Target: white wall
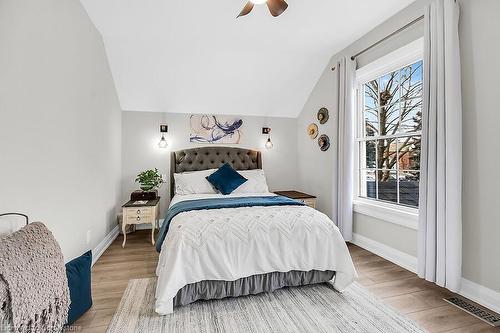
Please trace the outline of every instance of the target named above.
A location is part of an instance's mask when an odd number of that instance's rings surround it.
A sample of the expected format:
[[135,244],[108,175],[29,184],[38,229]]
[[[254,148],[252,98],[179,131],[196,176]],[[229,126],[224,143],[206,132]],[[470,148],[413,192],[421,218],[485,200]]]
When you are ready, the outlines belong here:
[[500,75],[500,67],[496,64],[500,50],[500,22],[498,18],[500,11],[500,0],[461,0],[461,15],[460,34],[462,66],[463,122],[464,131],[463,136],[463,222],[463,275],[468,279],[500,292],[500,262],[497,256],[500,252],[500,243],[498,239],[500,232],[500,220],[498,215],[500,179],[498,177],[498,168],[500,161],[499,147],[497,140],[500,117],[498,102],[500,90],[498,82]]
[[[337,169],[336,157],[338,148],[337,143],[338,114],[336,108],[336,90],[334,82],[334,76],[331,70],[331,66],[328,66],[317,83],[297,120],[297,150],[298,158],[297,162],[298,170],[298,186],[303,191],[317,196],[317,203],[316,208],[331,217],[337,206],[337,192],[331,190],[337,187],[335,174]],[[329,151],[323,152],[319,149],[318,142],[318,137],[323,134],[329,135],[331,145]],[[328,122],[322,125],[317,121],[317,112],[321,107],[326,107],[329,111],[330,118]],[[307,129],[310,123],[317,123],[319,132],[317,139],[311,139],[308,134]]]
[[[495,64],[496,57],[500,52],[499,39],[500,23],[497,16],[500,11],[500,0],[459,0],[461,7],[461,20],[459,30],[461,43],[464,139],[463,152],[463,277],[493,290],[500,291],[500,265],[496,256],[500,251],[500,244],[497,239],[500,232],[500,225],[497,212],[499,180],[496,176],[500,160],[495,138],[500,118],[497,102],[499,89],[497,82],[500,75],[500,67]],[[335,170],[336,148],[327,156],[307,149],[313,144],[303,131],[310,121],[312,121],[319,106],[333,103],[335,91],[334,76],[330,68],[340,56],[350,56],[423,14],[423,8],[430,0],[419,0],[414,3],[333,57],[321,77],[304,108],[298,120],[299,174],[299,187],[303,189],[317,188],[319,197],[324,197],[323,202],[319,208],[329,215],[336,199],[336,186],[330,187],[324,186],[323,181],[327,184],[331,183],[331,175]],[[359,214],[354,215],[354,231],[363,236],[413,256],[417,255],[417,231]],[[400,34],[357,59],[360,67],[422,36],[424,24],[420,23]],[[326,131],[336,137],[335,125],[331,125]],[[318,165],[325,165],[329,167],[322,168]]]
[[[125,201],[136,186],[133,182],[136,174],[144,169],[157,167],[166,175],[169,171],[169,153],[154,148],[159,138],[158,125],[163,121],[170,125],[169,139],[172,150],[195,146],[188,143],[187,115],[172,114],[123,112],[123,121],[101,38],[77,0],[0,0],[0,211],[18,211],[28,213],[33,220],[43,220],[59,240],[66,258],[70,259],[97,245],[114,226],[118,203]],[[500,162],[495,137],[500,115],[497,105],[499,67],[493,62],[500,52],[499,39],[500,24],[496,17],[500,10],[500,2],[496,0],[458,0],[462,6],[462,19],[460,25],[464,119],[464,191],[463,195],[464,237],[463,273],[465,278],[500,292],[500,268],[496,255],[500,250],[497,238],[500,231],[496,210],[499,182],[495,175]],[[423,6],[430,0],[419,0],[332,58],[305,105],[298,119],[246,117],[242,147],[257,148],[264,151],[264,164],[272,190],[297,188],[318,195],[318,208],[329,215],[334,210],[337,196],[335,178],[337,139],[334,75],[329,68],[340,55],[349,56],[422,14]],[[356,213],[354,229],[357,233],[411,255],[416,255],[416,232]],[[315,141],[307,137],[306,126],[315,120],[316,111],[323,106],[330,108],[331,120],[319,130],[330,135],[332,146],[328,152],[320,152]],[[357,59],[361,66],[421,36],[423,27],[419,24]],[[263,125],[272,126],[275,148],[269,152],[262,148],[266,138],[259,133]],[[167,203],[167,186],[162,189],[164,209]],[[85,236],[89,229],[91,233],[90,243]],[[123,128],[123,150],[121,135]]]
[[[33,221],[44,221],[61,245],[66,261],[97,245],[114,226],[116,219],[116,205],[120,197],[121,129],[121,113],[101,38],[77,0],[0,0],[0,212],[15,211],[27,213]],[[90,243],[86,241],[87,230],[91,231]]]
[[[298,119],[298,162],[299,188],[303,190],[316,193],[318,197],[318,209],[331,217],[336,208],[339,193],[336,192],[337,185],[335,177],[337,167],[338,117],[336,108],[337,88],[335,77],[336,73],[331,70],[337,60],[343,55],[350,56],[403,25],[414,18],[419,16],[420,12],[411,7],[377,28],[338,54],[332,57],[306,103]],[[378,220],[368,216],[354,213],[354,232],[392,247],[409,254],[416,255],[417,251],[417,236],[415,231]],[[358,58],[358,63],[360,67],[408,43],[421,37],[423,33],[423,24],[418,24],[406,32],[391,40],[380,48],[375,49]],[[316,140],[312,140],[307,136],[306,129],[310,122],[318,123],[316,119],[316,111],[323,106],[330,106],[331,119],[326,125],[319,125],[320,132],[330,135],[332,146],[328,152],[319,151]]]
[[[337,168],[338,137],[336,101],[338,88],[335,79],[336,73],[331,70],[340,56],[349,56],[349,57],[423,14],[424,5],[422,1],[413,4],[385,22],[360,39],[332,57],[306,103],[298,119],[298,160],[299,187],[303,189],[316,190],[319,202],[318,209],[331,216],[336,207],[338,197],[336,180],[334,176]],[[354,213],[354,232],[412,255],[417,254],[417,236],[415,231],[388,223],[368,216]],[[423,23],[418,23],[404,32],[389,40],[381,46],[370,51],[357,58],[359,68],[423,36]],[[305,130],[311,122],[317,122],[315,118],[317,110],[324,105],[330,105],[331,121],[325,125],[320,125],[320,132],[324,132],[329,135],[333,144],[331,149],[325,153],[310,148],[317,143],[307,136]],[[380,232],[384,230],[388,232]]]
[[[122,152],[122,202],[128,201],[131,191],[138,189],[138,184],[134,183],[136,175],[143,170],[157,168],[169,179],[170,165],[170,152],[191,147],[200,147],[206,145],[189,142],[189,115],[172,113],[140,112],[127,111],[123,113],[122,124],[123,147]],[[297,169],[296,165],[297,155],[296,119],[290,118],[284,118],[243,116],[242,140],[238,147],[257,149],[263,152],[263,167],[267,176],[270,190],[283,190],[296,188]],[[157,145],[160,139],[159,126],[161,122],[169,125],[169,131],[166,137],[169,142],[169,149],[159,149]],[[169,184],[167,183],[160,188],[162,216],[169,202]],[[270,150],[263,148],[268,136],[261,134],[264,125],[272,128],[272,140],[274,144],[274,148]]]

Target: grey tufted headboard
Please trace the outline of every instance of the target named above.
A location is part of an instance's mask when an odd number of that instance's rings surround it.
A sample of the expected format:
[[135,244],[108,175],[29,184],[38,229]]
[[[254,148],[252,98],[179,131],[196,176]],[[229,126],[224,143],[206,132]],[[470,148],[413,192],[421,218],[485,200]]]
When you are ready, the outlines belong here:
[[172,198],[175,192],[174,173],[194,171],[200,171],[210,169],[215,169],[220,167],[226,163],[230,163],[233,168],[237,170],[241,170],[262,169],[262,157],[260,151],[233,147],[222,147],[205,147],[186,149],[171,153],[170,183],[171,193]]

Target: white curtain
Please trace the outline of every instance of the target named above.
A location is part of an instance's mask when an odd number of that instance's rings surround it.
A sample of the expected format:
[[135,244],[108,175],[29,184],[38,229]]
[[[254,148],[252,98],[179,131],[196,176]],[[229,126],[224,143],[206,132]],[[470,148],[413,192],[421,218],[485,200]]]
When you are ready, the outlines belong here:
[[456,292],[460,289],[462,253],[462,210],[461,206],[462,178],[462,118],[460,61],[458,28],[459,16],[459,5],[453,0],[436,0],[426,7],[425,18],[424,85],[424,95],[422,119],[422,142],[420,195],[418,272],[420,277]]
[[337,160],[338,164],[337,185],[337,210],[334,214],[335,220],[345,240],[352,241],[353,217],[353,201],[354,167],[353,163],[354,159],[355,128],[354,91],[356,62],[344,57],[337,63],[338,111],[338,119],[339,123],[338,130],[338,156]]

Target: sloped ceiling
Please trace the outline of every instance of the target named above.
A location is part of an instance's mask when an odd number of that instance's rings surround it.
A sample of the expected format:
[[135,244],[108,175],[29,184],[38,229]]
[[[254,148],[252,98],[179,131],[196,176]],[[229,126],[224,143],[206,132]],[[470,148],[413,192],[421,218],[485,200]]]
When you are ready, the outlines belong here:
[[271,17],[265,5],[256,6],[248,16],[236,19],[246,0],[81,0],[90,17],[102,34],[120,101],[123,110],[191,113],[207,113],[297,117],[331,56],[409,4],[414,0],[287,0],[290,8],[278,18]]

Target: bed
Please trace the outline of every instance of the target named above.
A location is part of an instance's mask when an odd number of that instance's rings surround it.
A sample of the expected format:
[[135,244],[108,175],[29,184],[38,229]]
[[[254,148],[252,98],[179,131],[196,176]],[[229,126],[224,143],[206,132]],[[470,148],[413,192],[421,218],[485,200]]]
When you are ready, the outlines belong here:
[[156,313],[163,315],[173,313],[175,307],[201,300],[228,298],[274,291],[279,288],[329,282],[340,292],[347,288],[357,277],[355,269],[345,242],[335,224],[324,214],[293,200],[264,191],[256,193],[236,193],[225,195],[215,193],[205,194],[175,194],[174,174],[192,173],[219,168],[227,162],[242,174],[248,170],[259,171],[262,167],[262,157],[259,151],[230,147],[202,147],[173,152],[171,158],[171,203],[160,231],[156,245],[160,255],[156,272],[158,279],[156,293]]

